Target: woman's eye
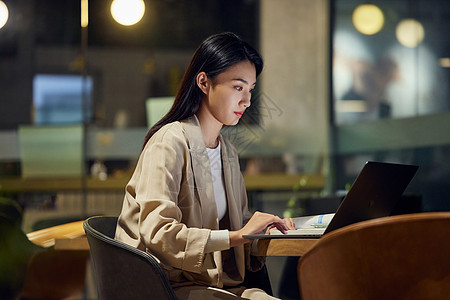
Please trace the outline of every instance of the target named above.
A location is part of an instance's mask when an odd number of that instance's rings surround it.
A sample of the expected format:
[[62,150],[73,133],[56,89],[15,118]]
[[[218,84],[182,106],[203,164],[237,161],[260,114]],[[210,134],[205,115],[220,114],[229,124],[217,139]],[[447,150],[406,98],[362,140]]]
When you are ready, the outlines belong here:
[[235,86],[235,89],[238,91],[242,91],[243,89],[243,88],[239,86]]
[[249,92],[252,93],[253,93],[255,89],[250,89]]

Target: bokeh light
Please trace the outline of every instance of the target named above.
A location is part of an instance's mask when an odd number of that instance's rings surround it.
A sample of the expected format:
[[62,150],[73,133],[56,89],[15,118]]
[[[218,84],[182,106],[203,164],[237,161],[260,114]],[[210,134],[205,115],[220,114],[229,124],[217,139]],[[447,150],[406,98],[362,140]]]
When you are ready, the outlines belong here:
[[0,29],[7,23],[9,15],[9,13],[8,9],[6,5],[3,1],[0,1]]
[[130,26],[135,24],[141,20],[144,14],[145,10],[145,4],[143,0],[114,0],[111,5],[111,13],[114,19],[120,24],[126,26]]
[[420,44],[423,40],[425,36],[425,32],[423,27],[421,23],[414,19],[404,19],[397,25],[396,30],[396,36],[399,43],[406,47],[413,48]]
[[354,11],[352,16],[352,20],[355,27],[358,31],[364,34],[368,35],[372,35],[378,33],[382,28],[384,24],[384,17],[383,13],[380,8],[375,5],[371,4],[365,4],[363,5],[359,5]]

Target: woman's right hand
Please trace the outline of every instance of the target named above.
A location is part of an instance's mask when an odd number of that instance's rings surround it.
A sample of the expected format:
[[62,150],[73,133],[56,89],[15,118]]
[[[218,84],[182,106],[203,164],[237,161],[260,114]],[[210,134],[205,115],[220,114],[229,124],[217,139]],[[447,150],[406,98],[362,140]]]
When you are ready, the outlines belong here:
[[237,231],[230,231],[230,247],[237,246],[237,245],[251,242],[251,240],[241,237],[244,235],[249,235],[253,234],[262,233],[264,229],[270,225],[275,227],[279,230],[284,233],[289,229],[284,220],[274,215],[266,213],[259,212],[255,212],[253,215],[243,228]]

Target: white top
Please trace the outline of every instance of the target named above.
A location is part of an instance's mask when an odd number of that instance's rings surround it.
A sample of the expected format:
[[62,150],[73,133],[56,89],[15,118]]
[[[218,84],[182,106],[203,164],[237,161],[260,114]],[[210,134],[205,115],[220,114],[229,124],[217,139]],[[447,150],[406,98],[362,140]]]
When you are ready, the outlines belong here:
[[[206,148],[209,158],[213,185],[214,195],[218,213],[218,219],[221,220],[225,215],[227,208],[227,203],[222,170],[221,147],[220,141],[219,144],[215,149]],[[209,238],[205,247],[205,253],[225,250],[230,248],[229,231],[227,230],[211,230]],[[257,255],[257,243],[255,239],[252,245],[251,251],[252,255]]]
[[[220,221],[224,216],[227,209],[227,205],[222,170],[221,149],[221,145],[219,141],[219,145],[215,149],[207,148],[206,147],[209,158],[213,184],[214,196],[217,208],[218,218]],[[215,251],[219,251],[229,249],[229,235],[228,230],[212,230],[208,241],[205,248],[206,253]]]
[[213,184],[214,196],[217,208],[218,217],[219,221],[223,218],[225,214],[227,209],[227,205],[224,184],[222,172],[221,147],[220,141],[218,145],[215,149],[207,148],[206,147],[209,158]]

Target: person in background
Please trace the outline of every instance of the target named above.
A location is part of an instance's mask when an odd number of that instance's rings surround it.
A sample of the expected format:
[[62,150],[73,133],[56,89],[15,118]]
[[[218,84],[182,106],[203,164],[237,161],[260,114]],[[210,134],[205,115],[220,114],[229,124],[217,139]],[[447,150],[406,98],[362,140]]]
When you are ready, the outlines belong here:
[[264,266],[265,258],[252,255],[255,251],[251,241],[242,235],[260,233],[269,227],[275,227],[283,232],[293,228],[292,219],[281,219],[277,216],[261,212],[249,213],[245,186],[239,165],[236,148],[219,132],[224,125],[236,125],[251,103],[251,96],[256,84],[256,79],[263,69],[263,60],[256,50],[233,33],[222,33],[211,36],[203,41],[195,53],[184,75],[173,105],[169,112],[150,129],[146,137],[143,149],[132,177],[127,185],[123,206],[118,221],[115,238],[153,255],[160,263],[171,283],[178,299],[275,299],[262,290],[243,286],[246,271],[258,271]]

